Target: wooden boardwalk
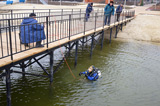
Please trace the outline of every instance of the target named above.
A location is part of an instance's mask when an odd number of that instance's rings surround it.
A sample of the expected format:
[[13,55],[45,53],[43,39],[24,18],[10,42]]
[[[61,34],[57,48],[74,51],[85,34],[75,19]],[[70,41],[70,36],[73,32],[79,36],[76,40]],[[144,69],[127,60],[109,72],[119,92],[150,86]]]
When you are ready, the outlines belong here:
[[[82,46],[89,41],[91,41],[91,43],[90,58],[92,55],[93,49],[96,44],[98,44],[101,38],[101,48],[103,47],[104,35],[104,30],[110,29],[110,41],[111,43],[112,27],[116,27],[116,37],[119,29],[117,26],[120,26],[122,31],[123,24],[133,19],[134,13],[135,15],[134,11],[127,12],[126,10],[126,13],[121,13],[120,20],[119,22],[116,22],[116,13],[115,15],[111,17],[111,23],[109,26],[107,25],[104,26],[104,12],[102,11],[103,12],[98,12],[91,15],[88,22],[85,21],[86,16],[85,15],[87,14],[75,14],[61,15],[57,17],[49,15],[45,16],[35,17],[38,21],[38,23],[31,24],[21,25],[20,24],[23,18],[18,18],[4,19],[0,20],[0,78],[4,77],[5,75],[6,79],[6,84],[7,106],[11,106],[11,76],[10,78],[11,73],[17,73],[22,74],[23,78],[26,75],[30,75],[40,77],[46,77],[50,79],[50,83],[52,83],[54,74],[58,69],[65,59],[69,54],[71,49],[72,50],[74,46],[75,48],[75,61],[74,65],[76,66],[77,64],[78,54],[78,50],[79,42],[82,43]],[[33,40],[37,39],[37,36],[41,36],[42,27],[43,24],[44,28],[44,32],[46,37],[47,38],[41,42],[45,46],[42,48],[35,48],[35,43],[33,43],[29,44],[29,47],[25,47],[22,43],[21,45],[20,37],[19,33],[21,28],[24,28],[24,36],[27,36],[28,38],[24,37],[26,41],[26,39],[30,41],[31,39]],[[56,67],[57,68],[53,68],[54,62],[53,64],[54,50],[57,50],[55,49],[62,47],[60,46],[65,46],[68,51],[65,53],[64,57]],[[44,73],[44,76],[43,74],[29,73],[25,71],[26,68],[31,65],[35,63],[35,62],[39,65]],[[46,70],[43,66],[43,65],[38,61],[48,55],[50,56],[49,62],[50,66],[50,70]],[[21,68],[21,71],[18,71],[11,67]],[[25,34],[28,32],[25,32],[30,30],[32,30],[32,34]],[[89,35],[91,38],[85,40]],[[96,36],[99,35],[99,37],[97,41]],[[36,33],[36,37],[30,37],[31,35],[35,36]],[[38,35],[37,31],[41,33]],[[37,26],[41,27],[41,28],[37,28]],[[42,18],[40,19],[37,18]]]
[[[103,23],[100,23],[99,27],[95,29],[94,28],[90,29],[89,28],[87,32],[86,30],[84,35],[83,31],[80,33],[73,36],[72,35],[69,41],[68,37],[65,38],[60,40],[53,38],[53,40],[58,40],[53,42],[54,43],[49,43],[48,47],[48,49],[46,45],[44,45],[46,47],[40,48],[33,48],[29,50],[28,50],[25,49],[30,49],[28,47],[26,48],[24,45],[20,44],[20,43],[19,39],[15,39],[18,40],[13,42],[12,41],[13,53],[16,53],[16,51],[25,50],[27,51],[24,51],[13,55],[13,59],[12,61],[10,56],[0,59],[0,68],[3,69],[8,65],[12,64],[27,58],[44,52],[47,51],[52,50],[52,49],[60,47],[62,45],[66,44],[66,43],[74,41],[74,40],[82,38],[83,36],[87,36],[97,32],[99,32],[118,25],[129,21],[133,19],[135,17],[129,18],[128,18],[125,20],[118,22],[113,23],[109,26],[100,27],[100,25]],[[7,40],[5,40],[10,38],[4,37],[0,40],[3,40],[3,45],[6,45],[4,46],[2,47],[7,49]],[[73,33],[77,31],[78,30],[82,30],[80,26],[78,26],[75,30],[73,29],[71,33]],[[14,37],[13,35],[12,37],[13,40],[15,37],[19,38],[18,30],[15,35]],[[10,51],[5,50],[4,52],[3,50],[3,55],[6,54],[10,53]],[[58,31],[56,36],[60,38],[59,34],[61,33],[59,32]],[[92,24],[89,21],[88,27],[91,27]],[[30,47],[31,47],[36,44],[30,44]],[[44,44],[46,43],[46,40],[44,40],[43,43]],[[68,36],[64,34],[63,36]],[[8,48],[10,48],[9,46],[11,45],[8,45]],[[15,31],[14,34],[12,31],[12,34],[14,35]],[[0,55],[1,56],[2,56],[2,52]],[[17,44],[17,49],[16,47]],[[51,28],[50,30],[52,30]]]

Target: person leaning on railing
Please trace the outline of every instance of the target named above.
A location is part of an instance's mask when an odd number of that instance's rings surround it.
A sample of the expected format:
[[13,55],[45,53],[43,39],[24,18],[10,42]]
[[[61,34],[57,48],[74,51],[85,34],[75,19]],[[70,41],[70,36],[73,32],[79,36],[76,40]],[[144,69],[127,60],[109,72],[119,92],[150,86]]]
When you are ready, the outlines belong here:
[[114,15],[114,7],[113,3],[115,2],[111,1],[110,2],[110,3],[105,6],[104,11],[105,18],[104,23],[106,26],[107,22],[107,18],[108,20],[108,25],[110,25],[111,14],[112,15]]
[[120,15],[123,9],[123,4],[121,3],[116,9],[117,17],[117,21],[119,21]]
[[86,20],[85,20],[87,23],[89,16],[90,18],[90,14],[93,10],[92,6],[93,8],[93,3],[89,3],[87,6],[86,11]]
[[36,47],[44,47],[41,43],[42,40],[46,39],[44,31],[44,25],[42,25],[38,24],[38,21],[36,19],[36,15],[33,13],[32,12],[29,16],[29,18],[27,18],[23,19],[22,24],[21,22],[20,35],[20,39],[22,44],[25,44],[25,46],[28,46],[29,42],[30,43],[36,42]]

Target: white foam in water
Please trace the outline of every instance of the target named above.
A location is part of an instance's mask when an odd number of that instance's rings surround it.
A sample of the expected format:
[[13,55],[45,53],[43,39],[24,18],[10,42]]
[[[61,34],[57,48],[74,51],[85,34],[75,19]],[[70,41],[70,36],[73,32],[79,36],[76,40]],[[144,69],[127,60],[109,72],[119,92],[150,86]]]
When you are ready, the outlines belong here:
[[128,39],[132,40],[145,41],[149,41],[153,42],[160,43],[160,16],[148,15],[138,15],[135,19],[128,23],[127,24],[127,25],[123,30],[122,32],[118,33],[118,38]]

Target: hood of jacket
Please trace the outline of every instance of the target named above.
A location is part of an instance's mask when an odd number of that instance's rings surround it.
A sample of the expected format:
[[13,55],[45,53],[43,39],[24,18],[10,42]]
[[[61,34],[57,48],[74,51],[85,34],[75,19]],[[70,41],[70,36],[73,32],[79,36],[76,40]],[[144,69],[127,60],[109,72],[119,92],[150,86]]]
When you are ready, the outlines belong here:
[[22,23],[23,24],[27,24],[36,23],[36,20],[32,18],[25,18]]

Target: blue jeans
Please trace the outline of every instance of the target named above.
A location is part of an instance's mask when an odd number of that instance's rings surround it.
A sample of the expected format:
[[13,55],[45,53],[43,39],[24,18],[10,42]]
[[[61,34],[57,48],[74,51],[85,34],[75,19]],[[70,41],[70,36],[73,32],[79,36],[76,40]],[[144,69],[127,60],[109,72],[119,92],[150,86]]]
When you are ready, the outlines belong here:
[[87,13],[86,11],[86,21],[88,21],[89,16],[90,18],[90,13]]
[[106,26],[107,22],[107,18],[108,20],[108,25],[110,25],[110,21],[111,15],[105,15],[104,25],[105,24]]

